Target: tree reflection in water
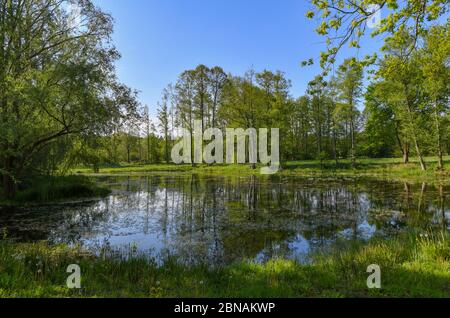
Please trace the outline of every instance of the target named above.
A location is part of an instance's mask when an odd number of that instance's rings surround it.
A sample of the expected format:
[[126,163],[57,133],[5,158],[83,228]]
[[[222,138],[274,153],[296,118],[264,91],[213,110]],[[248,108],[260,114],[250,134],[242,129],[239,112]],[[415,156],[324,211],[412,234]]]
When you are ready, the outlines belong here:
[[309,253],[315,251],[326,251],[337,239],[352,240],[366,240],[375,235],[390,236],[403,229],[436,227],[448,230],[449,208],[449,187],[441,185],[435,186],[356,179],[311,179],[280,177],[201,177],[195,176],[176,176],[106,177],[98,178],[98,182],[110,186],[114,192],[107,198],[96,201],[23,208],[3,208],[0,212],[0,228],[7,228],[9,235],[23,241],[46,240],[55,243],[83,244],[92,247],[98,247],[106,244],[113,247],[136,245],[139,251],[157,254],[174,253],[187,263],[204,262],[211,264],[225,264],[244,258],[264,261],[275,257],[292,258],[307,262]]

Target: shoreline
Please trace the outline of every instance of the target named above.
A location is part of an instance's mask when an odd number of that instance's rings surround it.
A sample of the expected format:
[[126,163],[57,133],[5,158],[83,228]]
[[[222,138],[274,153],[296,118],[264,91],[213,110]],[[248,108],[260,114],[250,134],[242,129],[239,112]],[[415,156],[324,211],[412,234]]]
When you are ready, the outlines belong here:
[[[373,239],[366,244],[358,243],[335,249],[329,255],[319,254],[313,264],[301,264],[291,260],[275,259],[261,264],[249,261],[244,261],[216,268],[209,268],[204,265],[181,265],[174,256],[169,258],[159,265],[155,262],[138,255],[131,258],[124,258],[109,256],[96,256],[79,247],[69,247],[65,245],[50,245],[46,242],[32,243],[13,243],[0,238],[0,283],[0,297],[127,297],[150,298],[181,297],[197,298],[202,297],[251,297],[260,298],[305,297],[343,298],[360,297],[449,297],[450,267],[448,233],[430,234],[407,233],[391,240]],[[70,289],[65,286],[68,274],[65,269],[71,264],[78,264],[81,269],[81,289]],[[367,267],[371,264],[378,264],[382,270],[381,289],[369,289],[367,285]]]

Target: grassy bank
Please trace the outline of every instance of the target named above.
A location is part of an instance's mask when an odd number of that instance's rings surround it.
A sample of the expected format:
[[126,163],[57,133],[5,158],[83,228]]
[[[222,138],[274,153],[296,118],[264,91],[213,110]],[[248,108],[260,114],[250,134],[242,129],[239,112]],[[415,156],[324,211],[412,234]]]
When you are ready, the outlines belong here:
[[[153,261],[134,255],[130,258],[94,256],[78,248],[70,248],[63,246],[51,247],[44,243],[30,244],[15,244],[4,240],[0,242],[0,297],[217,297],[382,297],[386,296],[399,297],[450,297],[450,249],[448,232],[433,236],[405,235],[390,241],[374,240],[367,244],[354,244],[341,249],[337,248],[331,256],[317,256],[314,265],[301,265],[293,261],[275,260],[265,264],[245,262],[217,269],[212,269],[205,266],[196,266],[190,267],[179,264],[175,258],[166,259],[163,266],[159,266]],[[66,269],[69,264],[79,264],[81,268],[81,290],[67,290],[65,283],[67,278]],[[365,270],[369,264],[378,264],[381,268],[382,289],[368,289],[366,283],[368,275]]]
[[[412,182],[445,183],[450,182],[450,157],[445,157],[446,169],[443,171],[437,171],[437,163],[436,158],[427,158],[428,167],[428,171],[421,171],[418,163],[413,160],[407,165],[403,164],[401,159],[360,159],[354,169],[348,160],[341,161],[338,165],[333,161],[305,161],[287,162],[277,174],[307,177],[369,177]],[[190,165],[158,164],[150,165],[124,165],[116,167],[104,167],[100,169],[100,174],[116,174],[135,173],[139,174],[152,173],[158,174],[165,173],[201,174],[210,175],[255,175],[259,174],[259,169],[253,169],[248,165],[199,165],[194,167]],[[93,169],[80,167],[72,170],[72,173],[85,174],[91,174]]]
[[68,176],[64,177],[40,177],[34,178],[23,186],[23,189],[21,189],[13,200],[0,200],[0,205],[12,205],[30,203],[40,203],[53,202],[63,200],[85,198],[99,197],[107,195],[110,191],[110,190],[97,186],[88,178],[84,176]]

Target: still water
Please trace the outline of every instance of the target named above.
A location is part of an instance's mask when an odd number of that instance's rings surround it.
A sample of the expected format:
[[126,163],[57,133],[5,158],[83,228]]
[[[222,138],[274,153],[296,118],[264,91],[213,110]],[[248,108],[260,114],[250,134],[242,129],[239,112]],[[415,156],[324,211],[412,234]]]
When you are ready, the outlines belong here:
[[0,208],[0,229],[6,229],[9,236],[21,241],[47,240],[53,243],[81,244],[90,248],[108,247],[125,250],[131,248],[153,256],[174,254],[187,263],[204,262],[211,264],[226,264],[245,258],[263,262],[275,257],[291,258],[306,263],[311,253],[327,251],[337,240],[366,240],[374,236],[390,237],[401,231],[409,228],[450,230],[450,186],[435,186],[424,184],[413,185],[405,183],[356,179],[313,179],[282,177],[263,178],[251,177],[146,176],[96,177],[98,183],[113,190],[110,196],[99,200],[18,208]]

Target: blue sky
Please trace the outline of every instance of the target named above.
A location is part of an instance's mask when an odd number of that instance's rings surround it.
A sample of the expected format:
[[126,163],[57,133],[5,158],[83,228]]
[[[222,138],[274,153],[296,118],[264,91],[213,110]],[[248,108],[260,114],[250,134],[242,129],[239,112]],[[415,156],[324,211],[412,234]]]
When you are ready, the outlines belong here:
[[[252,66],[257,72],[264,69],[284,71],[292,83],[292,95],[296,97],[303,94],[309,81],[320,71],[318,66],[304,68],[300,67],[301,61],[312,57],[317,58],[324,45],[324,39],[313,33],[317,22],[306,19],[305,14],[309,7],[308,0],[122,0],[95,0],[95,3],[113,16],[115,21],[114,43],[122,55],[117,67],[119,77],[122,82],[140,91],[140,99],[142,103],[147,104],[154,115],[163,88],[176,80],[178,75],[184,70],[193,68],[200,63],[209,66],[220,65],[226,72],[241,75]],[[380,39],[367,41],[359,53],[360,57],[373,49],[379,44]],[[342,52],[342,58],[349,52]]]

